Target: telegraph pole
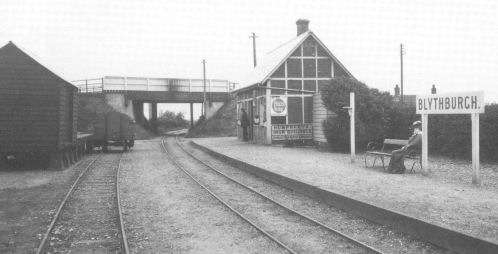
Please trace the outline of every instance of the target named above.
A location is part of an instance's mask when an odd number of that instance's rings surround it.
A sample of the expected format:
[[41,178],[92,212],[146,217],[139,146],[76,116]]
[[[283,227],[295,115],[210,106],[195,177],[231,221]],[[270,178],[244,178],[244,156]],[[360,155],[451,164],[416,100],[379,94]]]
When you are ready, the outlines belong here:
[[255,68],[257,64],[256,55],[256,37],[257,37],[253,31],[252,36],[248,37],[253,39],[253,56],[254,62],[254,66]]
[[401,91],[401,95],[400,100],[401,98],[401,104],[404,104],[404,98],[403,81],[403,59],[404,51],[403,44],[400,44],[400,60],[401,70],[400,77]]
[[205,118],[206,118],[206,70],[205,66],[206,62],[204,58],[202,62],[203,66],[203,102],[202,111]]

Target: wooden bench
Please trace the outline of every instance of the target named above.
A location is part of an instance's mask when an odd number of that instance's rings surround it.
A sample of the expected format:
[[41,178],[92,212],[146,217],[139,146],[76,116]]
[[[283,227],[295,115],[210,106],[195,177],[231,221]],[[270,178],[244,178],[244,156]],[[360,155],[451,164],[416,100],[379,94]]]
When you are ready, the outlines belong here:
[[[372,166],[373,167],[375,166],[375,162],[380,158],[382,162],[383,169],[386,170],[384,157],[391,157],[393,151],[399,149],[407,144],[409,140],[391,139],[385,139],[382,144],[375,142],[368,142],[367,147],[364,158],[365,167],[368,167],[367,160],[368,156],[373,156],[374,160]],[[419,150],[411,150],[405,157],[405,159],[409,159],[413,161],[410,172],[413,172],[413,168],[417,162],[422,169],[421,162],[421,158]]]

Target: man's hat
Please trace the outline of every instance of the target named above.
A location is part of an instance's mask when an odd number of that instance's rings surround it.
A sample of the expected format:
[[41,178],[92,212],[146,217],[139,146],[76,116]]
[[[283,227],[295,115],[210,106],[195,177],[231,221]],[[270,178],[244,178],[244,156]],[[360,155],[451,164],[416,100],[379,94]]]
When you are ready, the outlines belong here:
[[421,121],[415,121],[414,123],[413,121],[412,127],[420,127],[422,123]]

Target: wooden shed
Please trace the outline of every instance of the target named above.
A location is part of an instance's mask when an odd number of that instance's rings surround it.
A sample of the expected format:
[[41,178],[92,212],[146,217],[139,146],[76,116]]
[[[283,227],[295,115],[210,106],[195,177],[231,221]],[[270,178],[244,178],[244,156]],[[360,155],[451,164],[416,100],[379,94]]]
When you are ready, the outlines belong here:
[[46,163],[48,168],[61,168],[70,164],[75,161],[74,156],[76,140],[77,115],[78,99],[77,88],[41,64],[32,56],[11,42],[0,48],[0,153],[4,164],[8,159],[29,160],[35,158],[41,163]]
[[[299,143],[321,143],[326,142],[322,124],[326,118],[336,114],[327,110],[321,99],[321,91],[323,87],[329,85],[331,80],[337,77],[355,78],[308,27],[309,21],[301,19],[296,22],[297,28],[297,36],[268,53],[249,74],[241,84],[234,92],[237,103],[237,118],[241,116],[240,110],[244,108],[252,122],[248,130],[248,139],[263,144],[276,144],[291,141],[299,141]],[[238,135],[241,139],[242,127],[238,126]]]

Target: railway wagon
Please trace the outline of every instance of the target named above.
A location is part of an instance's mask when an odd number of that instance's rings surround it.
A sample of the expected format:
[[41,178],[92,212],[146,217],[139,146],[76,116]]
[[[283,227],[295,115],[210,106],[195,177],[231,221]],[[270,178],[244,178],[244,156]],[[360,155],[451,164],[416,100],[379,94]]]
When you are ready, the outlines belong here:
[[50,70],[28,53],[10,41],[0,49],[0,167],[12,164],[24,164],[28,161],[44,168],[60,169],[68,166],[77,160],[76,145],[76,130],[78,99],[77,88]]
[[135,130],[135,123],[132,118],[131,118],[125,114],[118,112],[108,112],[100,117],[98,122],[95,127],[94,140],[94,145],[102,147],[103,151],[107,151],[108,146],[122,146],[124,151],[134,146]]

